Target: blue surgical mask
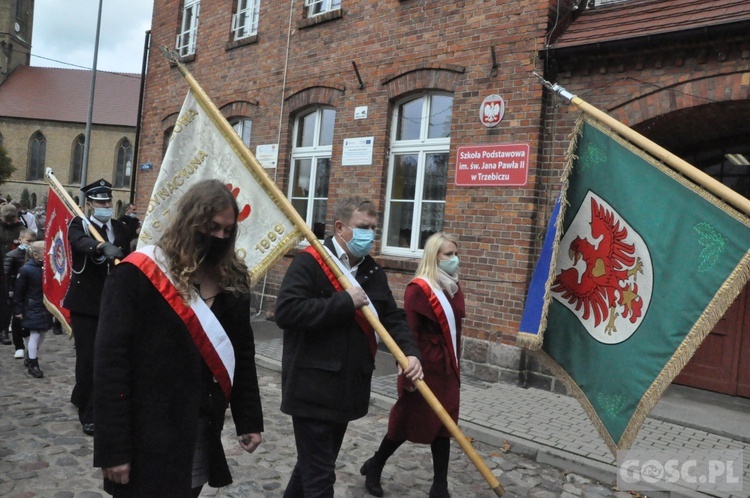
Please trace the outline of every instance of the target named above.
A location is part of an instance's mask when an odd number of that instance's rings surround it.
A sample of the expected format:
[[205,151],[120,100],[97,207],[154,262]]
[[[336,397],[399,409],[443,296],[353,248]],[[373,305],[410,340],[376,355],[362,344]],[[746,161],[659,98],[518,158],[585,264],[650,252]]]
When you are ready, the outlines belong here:
[[353,238],[345,244],[354,258],[361,258],[369,254],[373,247],[374,241],[374,230],[368,229],[348,227],[353,231]]
[[459,267],[459,260],[458,256],[454,256],[449,259],[445,260],[439,260],[438,267],[445,272],[450,275],[454,275]]
[[113,214],[113,207],[105,208],[95,207],[93,215],[97,220],[103,223],[107,223],[111,218]]
[[26,251],[28,248],[29,247],[28,244],[21,244],[17,247],[20,249],[24,251]]

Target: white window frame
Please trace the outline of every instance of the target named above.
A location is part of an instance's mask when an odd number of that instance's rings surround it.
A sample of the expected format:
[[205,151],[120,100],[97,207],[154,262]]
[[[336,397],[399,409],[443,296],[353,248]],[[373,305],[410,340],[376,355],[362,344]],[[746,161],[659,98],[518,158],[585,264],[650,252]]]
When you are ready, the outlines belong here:
[[246,146],[249,148],[250,144],[252,128],[252,122],[249,118],[243,117],[238,117],[230,120],[230,124]]
[[118,144],[115,156],[115,168],[113,178],[113,186],[119,188],[129,186],[132,173],[133,145],[127,137],[124,137]]
[[176,49],[181,57],[186,57],[195,53],[197,36],[198,24],[200,8],[200,0],[185,0],[182,16],[181,25],[181,31],[176,38]]
[[257,35],[259,14],[260,0],[238,0],[237,5],[237,12],[232,17],[232,25],[231,29],[234,36],[235,41]]
[[594,0],[594,7],[615,4],[624,2],[629,0]]
[[[382,254],[403,257],[422,257],[423,249],[419,247],[420,239],[420,230],[423,205],[430,203],[438,203],[445,204],[445,198],[441,201],[423,199],[424,189],[426,161],[427,156],[431,154],[443,154],[448,155],[450,151],[450,137],[444,138],[428,138],[431,101],[432,96],[441,95],[453,97],[449,92],[426,92],[416,96],[413,95],[397,102],[393,108],[388,174],[385,203],[382,244]],[[416,155],[418,159],[415,186],[414,200],[408,202],[414,205],[413,211],[410,243],[408,248],[393,245],[389,245],[389,229],[391,209],[394,203],[403,202],[391,199],[395,169],[395,158],[405,155]],[[423,98],[419,139],[409,140],[396,140],[400,116],[399,111],[401,105],[419,98]],[[446,177],[446,194],[448,180]]]
[[307,17],[312,17],[324,14],[331,11],[341,9],[341,0],[305,0],[305,6],[307,9]]
[[[332,145],[320,145],[321,128],[323,123],[323,111],[328,110],[336,110],[330,107],[317,107],[314,111],[301,113],[295,120],[293,135],[294,145],[291,155],[289,181],[287,196],[291,203],[295,199],[303,199],[299,196],[293,196],[297,160],[310,160],[311,167],[308,181],[307,208],[305,214],[300,213],[309,227],[313,229],[313,218],[315,201],[325,200],[327,204],[329,197],[327,192],[325,197],[315,197],[315,187],[317,180],[318,170],[317,166],[320,159],[332,160]],[[316,114],[315,124],[313,132],[313,146],[296,146],[300,131],[300,124],[304,118],[312,113]],[[330,167],[329,169],[329,182],[330,180]],[[335,126],[335,114],[334,116],[334,128]]]

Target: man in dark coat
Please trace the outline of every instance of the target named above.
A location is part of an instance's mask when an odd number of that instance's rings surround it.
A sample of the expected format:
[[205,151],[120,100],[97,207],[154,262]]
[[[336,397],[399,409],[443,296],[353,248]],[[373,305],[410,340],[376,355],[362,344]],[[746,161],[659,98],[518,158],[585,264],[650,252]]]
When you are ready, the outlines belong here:
[[[5,204],[0,207],[0,256],[4,257],[8,253],[17,247],[19,235],[24,226],[18,218],[18,211],[16,207],[11,204]],[[0,343],[7,345],[13,344],[8,334],[8,330],[11,318],[11,307],[9,299],[9,290],[13,288],[14,283],[6,281],[3,274],[0,274]]]
[[331,280],[322,260],[314,250],[303,251],[294,258],[285,276],[276,302],[275,315],[278,325],[284,329],[282,368],[282,411],[292,416],[298,457],[284,497],[332,497],[335,480],[335,464],[348,423],[367,414],[376,346],[373,329],[361,325],[363,318],[358,308],[373,305],[382,323],[409,359],[409,367],[403,373],[411,380],[422,378],[419,350],[415,344],[402,309],[398,308],[388,284],[385,272],[369,254],[373,244],[377,216],[374,205],[363,198],[354,197],[343,200],[336,209],[334,227],[335,235],[325,241],[325,245],[359,284],[345,291]]
[[[91,398],[93,386],[94,345],[100,308],[100,301],[105,279],[117,260],[129,253],[130,241],[130,230],[123,224],[112,218],[112,195],[111,184],[104,179],[100,179],[81,189],[86,198],[86,208],[91,213],[88,219],[73,218],[68,228],[68,238],[72,253],[72,271],[70,283],[63,304],[70,312],[76,353],[75,384],[70,401],[77,406],[83,432],[93,436],[94,428],[93,406]],[[102,243],[92,236],[91,226],[106,240]]]
[[125,211],[117,220],[122,222],[130,228],[131,232],[131,246],[134,245],[134,241],[136,241],[139,235],[141,224],[140,220],[137,217],[135,204],[130,203],[126,206]]

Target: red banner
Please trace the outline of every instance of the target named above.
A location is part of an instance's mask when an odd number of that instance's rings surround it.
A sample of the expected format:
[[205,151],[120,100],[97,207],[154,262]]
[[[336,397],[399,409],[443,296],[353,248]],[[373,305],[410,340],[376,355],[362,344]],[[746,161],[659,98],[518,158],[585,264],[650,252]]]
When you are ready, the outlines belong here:
[[43,276],[43,288],[45,304],[70,334],[70,315],[68,310],[61,306],[70,282],[72,258],[67,236],[68,225],[74,216],[65,205],[54,190],[50,188],[48,196],[45,232],[45,244],[48,256],[45,262]]

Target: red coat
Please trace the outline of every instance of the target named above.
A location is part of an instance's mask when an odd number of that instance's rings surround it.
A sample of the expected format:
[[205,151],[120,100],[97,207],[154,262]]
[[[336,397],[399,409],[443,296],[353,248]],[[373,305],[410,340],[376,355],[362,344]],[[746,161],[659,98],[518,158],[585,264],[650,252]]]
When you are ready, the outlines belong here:
[[[451,355],[436,316],[423,290],[417,284],[411,283],[406,288],[404,299],[404,306],[409,324],[422,355],[422,364],[425,382],[450,415],[454,421],[458,422],[460,394],[460,379],[452,365]],[[431,444],[437,437],[451,437],[449,432],[418,391],[410,392],[404,388],[412,383],[399,375],[398,382],[398,399],[390,413],[387,437],[392,440],[399,441],[406,440],[417,443]],[[460,288],[452,298],[446,294],[455,315],[457,331],[456,349],[460,356],[461,347],[461,322],[465,315],[464,296]]]

